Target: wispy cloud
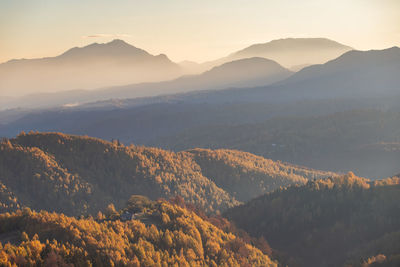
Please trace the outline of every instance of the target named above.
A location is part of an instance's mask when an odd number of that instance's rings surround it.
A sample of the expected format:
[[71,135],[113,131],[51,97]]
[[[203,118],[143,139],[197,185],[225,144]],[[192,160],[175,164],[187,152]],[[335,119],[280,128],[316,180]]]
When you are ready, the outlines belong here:
[[90,35],[82,36],[83,39],[90,38],[122,38],[131,37],[131,35],[127,34],[94,34]]

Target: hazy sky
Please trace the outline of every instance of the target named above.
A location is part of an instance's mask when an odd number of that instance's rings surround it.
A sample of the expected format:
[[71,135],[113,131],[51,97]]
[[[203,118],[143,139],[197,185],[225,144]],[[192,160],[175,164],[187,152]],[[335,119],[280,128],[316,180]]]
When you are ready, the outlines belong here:
[[57,55],[74,46],[81,46],[94,42],[107,42],[116,38],[122,39],[153,54],[166,53],[173,61],[190,60],[201,61],[215,59],[252,44],[265,42],[275,39],[289,37],[326,37],[362,50],[387,48],[395,45],[400,46],[400,0],[222,0],[123,0],[119,1],[91,0],[37,0],[0,0],[0,62],[15,58],[31,58]]

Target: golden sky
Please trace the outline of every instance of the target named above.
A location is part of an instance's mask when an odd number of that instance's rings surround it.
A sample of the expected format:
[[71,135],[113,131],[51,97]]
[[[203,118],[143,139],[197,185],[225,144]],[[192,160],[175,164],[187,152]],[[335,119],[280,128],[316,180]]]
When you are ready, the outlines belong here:
[[104,43],[116,38],[124,40],[153,54],[165,53],[174,61],[188,60],[201,61],[216,59],[255,43],[261,43],[276,39],[290,37],[326,37],[361,50],[380,49],[400,45],[400,0],[222,0],[122,0],[118,1],[94,0],[37,0],[0,0],[0,63],[15,58],[31,58],[57,55],[72,47],[85,45],[95,42]]

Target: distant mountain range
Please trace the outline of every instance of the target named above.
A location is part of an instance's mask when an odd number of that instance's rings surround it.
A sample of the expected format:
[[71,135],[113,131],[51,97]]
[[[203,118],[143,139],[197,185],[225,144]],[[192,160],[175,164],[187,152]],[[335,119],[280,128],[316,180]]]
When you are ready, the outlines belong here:
[[[230,87],[246,87],[267,85],[287,77],[287,74],[274,77],[266,70],[271,67],[266,62],[261,63],[261,58],[269,59],[296,71],[308,65],[325,62],[342,54],[352,48],[330,40],[321,38],[290,38],[272,41],[268,43],[254,45],[232,54],[227,57],[210,62],[199,64],[188,61],[177,64],[172,62],[164,55],[154,56],[143,50],[128,44],[121,40],[116,40],[103,44],[96,43],[80,48],[72,48],[59,56],[39,59],[32,59],[12,60],[0,65],[0,95],[4,96],[0,101],[3,109],[17,107],[49,107],[43,103],[51,102],[53,106],[66,103],[56,99],[63,99],[70,100],[74,103],[91,102],[113,97],[121,98],[150,96],[204,89],[218,89]],[[152,84],[146,83],[170,80],[186,74],[199,74],[226,63],[250,58],[260,59],[238,63],[222,68],[237,68],[234,72],[226,73],[220,70],[219,77],[208,74],[211,81],[206,82],[184,76],[178,83]],[[89,89],[102,88],[130,84],[124,92],[114,96],[110,93],[93,94],[84,90]],[[55,96],[42,93],[54,93],[64,91],[61,95]],[[5,99],[5,96],[13,96],[13,99]],[[29,95],[23,98],[17,98],[24,95]]]
[[234,102],[238,100],[276,102],[331,98],[356,97],[378,97],[394,95],[398,94],[400,48],[394,47],[389,49],[365,51],[350,51],[324,64],[307,67],[294,74],[273,61],[261,58],[249,58],[226,63],[214,68],[199,75],[184,76],[174,80],[156,83],[145,83],[100,89],[92,91],[84,90],[78,90],[47,94],[37,94],[19,98],[0,100],[3,109],[19,107],[28,108],[42,108],[55,107],[63,105],[73,106],[96,101],[105,101],[111,99],[123,99],[192,92],[190,91],[219,90],[231,87],[238,88],[260,86],[251,90],[227,90],[219,92],[210,92],[197,94],[174,96],[173,98],[187,101],[191,99],[199,100],[203,98],[213,102],[225,101]]
[[335,59],[321,65],[314,65],[303,69],[291,77],[279,83],[278,90],[287,90],[292,94],[301,93],[303,98],[320,98],[345,97],[358,96],[363,97],[367,96],[372,97],[400,94],[400,47],[392,47],[392,48],[381,50],[359,51],[350,51]]
[[381,50],[359,51],[349,51],[339,57],[324,64],[319,64],[307,67],[297,72],[287,79],[272,85],[249,89],[228,90],[216,92],[209,92],[205,94],[199,94],[190,98],[198,100],[205,98],[217,102],[223,101],[235,102],[240,101],[271,102],[271,103],[318,99],[347,98],[351,97],[360,98],[390,96],[399,95],[400,91],[399,87],[400,81],[400,47],[392,47],[392,48]]
[[20,96],[40,92],[55,92],[76,89],[91,89],[100,87],[120,85],[131,83],[158,81],[176,78],[182,74],[180,66],[171,61],[164,55],[153,56],[145,51],[128,44],[121,40],[115,40],[109,43],[101,44],[95,43],[81,48],[75,47],[58,56],[38,59],[28,59],[12,60],[0,65],[0,91],[2,96]]
[[[236,83],[238,88],[229,88],[225,90],[213,90],[202,92],[197,92],[156,97],[151,102],[161,102],[165,99],[188,103],[231,103],[240,102],[289,103],[295,101],[309,101],[315,99],[376,98],[395,96],[400,95],[400,48],[394,47],[385,50],[350,51],[324,64],[319,64],[307,67],[293,74],[272,61],[259,58],[244,59],[224,64],[200,75],[181,78],[171,82],[155,84],[158,88],[181,88],[187,88],[191,87],[200,91],[213,88],[222,88],[229,85],[228,79],[233,81],[231,85]],[[133,87],[126,87],[112,88],[108,93],[122,96],[134,91]],[[239,84],[256,83],[272,83],[271,85],[245,88]],[[149,102],[149,98],[143,98],[144,102]],[[244,72],[243,69],[252,69],[248,72]],[[135,100],[136,105],[141,100]]]
[[216,67],[199,75],[188,75],[173,80],[155,83],[145,83],[121,86],[94,90],[80,90],[66,91],[55,93],[46,93],[29,95],[11,100],[7,99],[2,104],[3,109],[19,107],[28,108],[39,108],[54,107],[66,105],[82,104],[101,100],[133,98],[172,94],[185,92],[223,89],[231,87],[239,88],[253,86],[265,86],[282,80],[290,76],[292,72],[284,68],[274,61],[263,58],[249,58],[226,63]]

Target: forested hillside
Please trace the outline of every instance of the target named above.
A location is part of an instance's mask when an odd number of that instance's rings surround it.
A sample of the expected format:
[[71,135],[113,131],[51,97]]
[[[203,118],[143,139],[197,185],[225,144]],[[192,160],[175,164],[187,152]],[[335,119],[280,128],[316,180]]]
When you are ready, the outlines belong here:
[[[117,141],[109,142],[94,138],[53,133],[23,133],[13,139],[4,139],[0,145],[0,156],[1,208],[3,212],[26,206],[36,210],[43,210],[62,212],[68,215],[92,214],[112,203],[120,208],[132,194],[145,195],[154,200],[161,198],[169,199],[177,195],[183,197],[185,201],[199,207],[207,212],[217,213],[247,200],[285,185],[303,183],[309,178],[319,178],[335,175],[332,173],[309,170],[299,167],[275,162],[237,151],[208,151],[172,152],[159,149],[132,145],[124,146]],[[220,160],[214,156],[219,154],[224,160]],[[253,158],[258,161],[250,164]]]
[[283,258],[294,266],[342,266],[346,263],[352,266],[379,266],[399,266],[400,262],[400,178],[395,177],[379,181],[372,182],[366,179],[357,177],[350,173],[344,176],[319,180],[312,180],[303,185],[290,187],[270,193],[255,199],[241,206],[229,210],[226,215],[241,228],[247,231],[254,236],[262,236],[266,238],[272,247],[282,252]]
[[120,218],[99,218],[95,220],[91,217],[78,219],[61,214],[44,212],[36,213],[27,209],[10,214],[0,214],[0,240],[3,244],[0,248],[0,265],[5,266],[56,266],[277,266],[277,262],[272,260],[258,249],[246,243],[241,239],[230,233],[225,232],[204,220],[192,212],[164,201],[150,203],[138,214],[136,219],[124,220]]
[[283,186],[294,184],[304,184],[308,179],[322,178],[336,175],[335,173],[325,172],[285,163],[277,162],[245,152],[235,150],[217,149],[219,150],[199,149],[193,149],[182,153],[188,153],[192,155],[195,162],[201,167],[203,174],[238,200],[244,202],[264,193],[273,191]]

